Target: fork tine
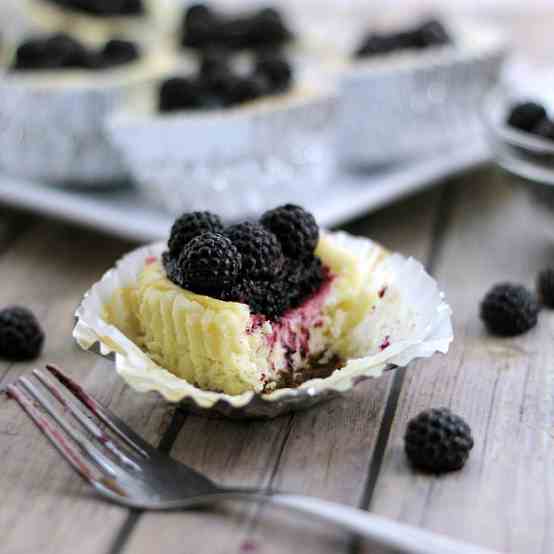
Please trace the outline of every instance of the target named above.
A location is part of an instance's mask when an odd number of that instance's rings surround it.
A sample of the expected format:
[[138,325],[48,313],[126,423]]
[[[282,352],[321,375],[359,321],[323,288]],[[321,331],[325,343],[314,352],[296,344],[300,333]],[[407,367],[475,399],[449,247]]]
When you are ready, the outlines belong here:
[[140,470],[139,466],[121,450],[101,428],[81,410],[72,398],[64,390],[60,390],[45,373],[35,368],[32,373],[51,394],[57,399],[64,409],[68,409],[84,428],[89,432],[110,452],[123,464],[128,466],[136,470]]
[[39,404],[55,421],[72,440],[78,445],[80,449],[94,461],[96,465],[108,472],[112,476],[116,475],[115,466],[92,442],[68,423],[65,418],[59,415],[50,400],[43,395],[26,377],[20,377],[18,382]]
[[16,401],[51,442],[62,456],[81,477],[91,484],[95,479],[94,470],[78,450],[70,442],[66,440],[62,433],[54,426],[50,422],[34,405],[32,399],[14,384],[10,384],[6,389],[7,394]]
[[145,441],[119,418],[109,410],[103,406],[93,397],[84,391],[82,387],[64,374],[60,369],[53,365],[47,364],[46,369],[94,415],[128,445],[144,457],[150,457],[150,453],[155,452],[155,449]]

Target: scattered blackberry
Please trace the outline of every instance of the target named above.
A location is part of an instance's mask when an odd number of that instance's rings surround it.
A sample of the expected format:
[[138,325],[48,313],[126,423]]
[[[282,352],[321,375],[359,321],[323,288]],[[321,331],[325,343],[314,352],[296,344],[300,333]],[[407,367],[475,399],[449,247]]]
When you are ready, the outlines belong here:
[[500,336],[513,336],[521,334],[531,329],[537,324],[539,309],[539,305],[532,293],[522,286],[509,283],[503,283],[495,286],[488,292],[481,304],[480,314],[482,319],[490,332]]
[[539,104],[534,102],[524,102],[513,106],[507,120],[508,125],[515,128],[526,132],[530,132],[543,120],[547,117],[547,114],[545,108]]
[[26,308],[17,306],[11,306],[0,311],[0,358],[16,361],[29,360],[33,359],[39,356],[44,342],[44,334],[40,325],[32,312]]
[[537,290],[540,301],[543,305],[549,308],[554,308],[554,267],[550,267],[540,272],[537,279]]
[[413,466],[422,470],[437,473],[441,473],[461,469],[465,464],[474,445],[470,427],[462,418],[454,414],[447,408],[425,410],[409,422],[404,438],[406,455]]
[[319,235],[319,229],[313,215],[302,208],[292,204],[287,204],[264,213],[260,221],[265,227],[275,234],[280,242],[285,255],[295,259],[300,259],[311,255],[314,251],[318,241]]
[[241,271],[241,256],[236,248],[228,238],[219,233],[205,232],[192,239],[185,247],[179,257],[177,262],[182,276],[182,285],[188,290],[201,294],[209,294],[217,297],[234,286]]
[[547,118],[544,118],[537,126],[532,129],[533,134],[549,140],[554,140],[554,122]]
[[100,53],[101,65],[104,67],[108,67],[126,64],[136,60],[140,57],[140,53],[139,49],[135,43],[129,41],[118,39],[112,39],[106,43]]
[[245,277],[251,279],[269,278],[278,274],[282,269],[284,262],[283,252],[280,244],[275,236],[261,225],[256,223],[244,222],[232,226],[226,229],[224,233],[232,242],[241,255],[242,261],[242,272]]
[[159,92],[159,108],[160,112],[167,112],[185,109],[201,108],[204,104],[203,92],[197,81],[188,78],[180,77],[172,77],[162,82]]
[[67,68],[88,67],[89,53],[85,47],[78,41],[63,33],[59,33],[45,38],[33,38],[23,42],[19,46],[16,51],[13,68],[17,70],[38,70]]
[[207,211],[198,211],[183,214],[175,221],[171,229],[168,244],[169,252],[172,257],[177,259],[185,247],[192,239],[201,234],[206,232],[217,233],[223,232],[224,227],[219,216]]
[[256,62],[255,69],[256,73],[264,75],[268,80],[272,90],[284,90],[288,89],[292,81],[293,73],[291,66],[287,60],[282,55],[273,53],[266,53],[259,56]]

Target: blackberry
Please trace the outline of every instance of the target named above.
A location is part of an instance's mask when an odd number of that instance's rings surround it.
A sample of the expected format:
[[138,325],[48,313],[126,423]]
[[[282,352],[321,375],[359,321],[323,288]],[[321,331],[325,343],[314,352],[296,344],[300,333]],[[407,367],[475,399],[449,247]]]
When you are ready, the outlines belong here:
[[225,95],[225,100],[227,105],[232,106],[257,99],[268,93],[269,85],[266,79],[261,75],[252,75],[247,77],[234,77],[229,83],[229,87]]
[[135,43],[129,41],[118,39],[112,39],[107,42],[100,53],[101,66],[105,67],[109,67],[126,64],[136,60],[140,57],[140,53],[139,49]]
[[289,63],[282,55],[273,53],[266,53],[259,56],[255,65],[255,73],[263,75],[267,78],[272,90],[281,91],[289,88],[293,77],[293,73],[291,65]]
[[183,77],[172,77],[162,82],[159,91],[159,112],[168,112],[186,109],[197,109],[203,107],[203,92],[202,88],[196,80]]
[[30,360],[39,356],[44,342],[44,334],[41,327],[33,313],[26,308],[18,306],[11,306],[0,311],[0,358],[16,361]]
[[423,411],[409,422],[404,438],[406,455],[413,466],[419,469],[435,473],[441,473],[461,469],[465,464],[474,445],[470,427],[462,418],[454,414],[447,408],[440,408]]
[[547,117],[546,109],[541,105],[537,103],[528,101],[528,102],[519,103],[512,107],[511,111],[507,119],[507,124],[515,128],[526,132],[530,132],[543,120]]
[[278,274],[282,269],[284,262],[283,252],[280,244],[275,236],[261,225],[256,223],[244,222],[229,227],[224,233],[233,243],[241,255],[242,261],[242,271],[244,276],[251,279],[267,278]]
[[182,45],[194,48],[204,48],[216,43],[221,25],[218,17],[209,7],[203,4],[193,4],[185,13],[182,26]]
[[550,267],[540,272],[537,279],[537,290],[540,301],[543,305],[549,308],[554,308],[554,267]]
[[293,260],[289,260],[284,270],[282,279],[288,300],[288,307],[295,308],[317,291],[321,286],[325,279],[325,274],[323,266],[320,259],[313,254],[303,260],[301,264],[299,264]]
[[542,119],[532,130],[533,134],[549,140],[554,140],[554,122],[547,118]]
[[261,46],[274,45],[279,45],[291,40],[293,36],[292,32],[288,29],[280,13],[276,10],[272,8],[263,8],[253,15],[251,22],[250,31],[248,41],[250,47],[257,48]]
[[521,334],[531,329],[537,324],[539,309],[539,305],[532,293],[523,286],[509,283],[503,283],[495,286],[488,292],[481,304],[480,315],[486,326],[491,333],[501,336],[513,336]]
[[63,33],[59,33],[45,38],[32,38],[20,44],[16,51],[13,68],[17,70],[37,70],[88,67],[89,52],[80,42]]
[[228,238],[219,233],[205,232],[192,239],[184,248],[178,259],[177,264],[181,273],[183,287],[193,292],[201,294],[207,294],[217,297],[234,286],[241,271],[241,256],[236,248]]
[[432,46],[441,46],[449,44],[452,42],[451,38],[443,24],[440,21],[432,19],[423,23],[415,32],[416,44],[419,48],[424,48]]
[[204,51],[201,56],[199,66],[199,73],[202,78],[209,80],[221,74],[229,72],[229,62],[230,60],[228,52],[224,49],[220,48],[211,48]]
[[206,232],[219,233],[223,232],[224,227],[219,216],[207,211],[198,211],[183,214],[175,221],[171,229],[168,244],[169,254],[176,259],[180,255],[184,248],[192,239],[201,234]]
[[319,229],[313,215],[302,208],[292,204],[288,204],[263,213],[260,222],[268,229],[275,234],[280,242],[285,255],[295,259],[300,259],[311,255],[314,251],[318,241],[319,235]]

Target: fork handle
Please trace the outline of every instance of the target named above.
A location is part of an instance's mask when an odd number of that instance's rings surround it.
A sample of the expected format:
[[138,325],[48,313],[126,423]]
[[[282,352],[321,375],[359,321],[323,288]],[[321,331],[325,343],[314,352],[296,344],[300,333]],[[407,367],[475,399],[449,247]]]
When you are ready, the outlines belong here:
[[273,494],[268,497],[271,502],[277,505],[317,516],[322,519],[339,525],[352,531],[383,546],[399,550],[408,554],[499,554],[494,551],[452,539],[442,535],[384,518],[359,509],[311,497],[285,494]]

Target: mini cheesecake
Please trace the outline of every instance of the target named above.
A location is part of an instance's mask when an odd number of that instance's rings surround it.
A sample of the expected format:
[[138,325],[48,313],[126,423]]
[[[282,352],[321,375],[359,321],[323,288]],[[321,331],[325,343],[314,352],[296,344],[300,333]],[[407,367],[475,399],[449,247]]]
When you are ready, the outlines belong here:
[[[244,224],[229,229],[219,228],[219,233],[205,230],[192,238],[190,216],[185,226],[175,227],[166,252],[162,258],[151,257],[145,260],[135,286],[118,289],[104,309],[104,318],[142,348],[156,363],[199,388],[235,395],[247,391],[268,392],[277,388],[295,386],[313,377],[327,376],[345,360],[359,355],[350,339],[350,333],[370,311],[378,295],[371,290],[368,277],[375,260],[368,260],[365,266],[328,234],[313,234],[314,226],[295,222],[294,217],[309,219],[300,208],[288,205],[274,210],[262,218],[262,225]],[[196,228],[213,229],[213,225],[201,225]],[[237,271],[237,254],[241,260]]]
[[105,120],[108,114],[123,104],[128,95],[148,81],[158,77],[172,67],[173,60],[160,53],[154,53],[125,40],[113,40],[97,45],[85,43],[63,34],[30,37],[11,52],[5,52],[5,68],[0,81],[0,117],[3,123],[0,133],[0,170],[5,174],[44,182],[84,187],[107,187],[126,179],[128,172],[119,152],[113,148],[105,132]]
[[391,32],[382,31],[369,33],[354,49],[339,71],[339,98],[337,114],[337,153],[342,165],[352,168],[367,168],[414,158],[465,141],[482,133],[482,123],[479,114],[483,95],[498,77],[506,46],[504,38],[497,29],[460,22],[447,28],[436,21],[429,21],[418,27]]

